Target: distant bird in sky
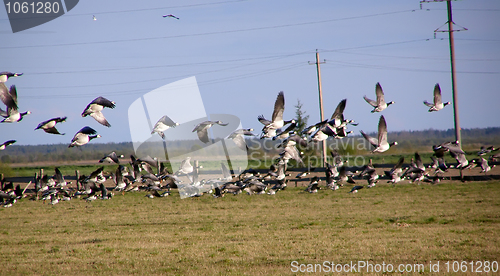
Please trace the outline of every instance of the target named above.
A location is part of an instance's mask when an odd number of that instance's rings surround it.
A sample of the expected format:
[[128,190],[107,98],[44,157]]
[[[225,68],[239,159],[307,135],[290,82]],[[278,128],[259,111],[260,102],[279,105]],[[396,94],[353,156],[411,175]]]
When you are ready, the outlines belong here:
[[69,147],[82,146],[88,143],[90,140],[102,137],[98,134],[96,135],[97,131],[91,128],[92,127],[85,126],[75,134],[73,138]]
[[215,124],[217,124],[221,126],[227,126],[228,124],[229,123],[224,123],[220,121],[205,121],[200,123],[193,129],[192,133],[196,131],[199,138],[201,142],[207,143],[209,142],[208,131],[208,129],[214,125]]
[[40,123],[35,130],[40,129],[44,130],[47,133],[63,135],[66,133],[62,133],[62,134],[57,130],[55,126],[57,123],[64,122],[66,121],[67,117],[56,117],[58,118],[53,118],[46,121]]
[[8,146],[15,143],[17,141],[15,140],[9,140],[7,141],[2,144],[0,144],[0,150],[3,150]]
[[172,127],[178,126],[180,124],[175,122],[166,115],[165,115],[158,120],[154,126],[152,131],[151,134],[158,133],[164,140],[165,138],[165,136],[163,132]]
[[93,15],[93,20],[96,21],[97,19],[95,15]]
[[377,83],[376,86],[376,100],[372,100],[364,96],[365,101],[374,107],[375,108],[371,111],[372,113],[376,112],[380,112],[384,110],[390,105],[396,103],[392,101],[390,102],[385,103],[384,93],[380,84],[381,83]]
[[4,83],[9,79],[7,78],[14,77],[15,77],[23,75],[23,73],[14,73],[6,71],[2,71],[4,72],[0,72],[0,82]]
[[438,111],[444,108],[444,106],[448,105],[451,103],[449,102],[443,103],[441,97],[441,90],[439,84],[436,84],[434,90],[434,98],[433,103],[430,103],[426,101],[424,101],[424,104],[429,107],[430,107],[429,112]]
[[18,108],[17,93],[16,85],[12,85],[9,90],[2,81],[0,84],[0,100],[6,105],[7,109],[6,112],[0,108],[0,116],[6,118],[0,122],[5,122],[9,123],[21,121],[25,115],[31,114],[30,111],[23,112],[19,112]]
[[89,103],[85,109],[82,114],[82,117],[85,117],[89,115],[95,119],[96,121],[105,126],[109,127],[111,126],[108,122],[104,116],[101,111],[106,107],[111,108],[111,109],[115,108],[115,102],[109,100],[105,98],[100,96],[92,101],[93,102]]
[[174,18],[178,20],[180,19],[172,14],[167,14],[169,15],[163,15],[164,18],[171,17],[169,18]]
[[378,152],[384,152],[388,150],[391,146],[396,145],[397,145],[397,141],[389,144],[387,138],[387,125],[384,116],[382,115],[379,120],[378,129],[378,138],[371,137],[366,134],[362,131],[360,131],[364,138],[370,142],[375,149],[372,151],[373,153]]

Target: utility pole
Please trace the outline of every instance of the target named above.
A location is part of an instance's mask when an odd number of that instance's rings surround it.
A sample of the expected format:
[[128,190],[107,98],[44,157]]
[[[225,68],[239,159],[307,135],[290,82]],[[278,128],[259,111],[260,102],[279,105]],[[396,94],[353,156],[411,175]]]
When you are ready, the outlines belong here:
[[[310,65],[315,64],[316,64],[317,69],[318,87],[319,97],[320,117],[320,121],[324,121],[323,103],[322,90],[321,79],[320,64],[326,62],[325,60],[322,62],[319,61],[319,53],[317,49],[316,50],[316,62],[314,63],[309,62]],[[326,144],[326,140],[322,140],[322,148],[323,166],[326,166],[327,158],[326,150],[327,148]]]
[[461,131],[459,117],[458,100],[458,96],[456,86],[455,58],[454,43],[454,32],[457,31],[467,30],[467,28],[457,29],[453,29],[454,23],[452,17],[452,13],[451,0],[427,0],[423,1],[420,1],[421,5],[426,2],[440,2],[447,1],[447,8],[448,20],[447,22],[448,26],[448,30],[439,30],[439,28],[433,31],[434,33],[439,32],[448,32],[449,36],[450,57],[451,69],[452,92],[454,113],[454,121],[455,133],[456,141],[458,141],[461,147]]

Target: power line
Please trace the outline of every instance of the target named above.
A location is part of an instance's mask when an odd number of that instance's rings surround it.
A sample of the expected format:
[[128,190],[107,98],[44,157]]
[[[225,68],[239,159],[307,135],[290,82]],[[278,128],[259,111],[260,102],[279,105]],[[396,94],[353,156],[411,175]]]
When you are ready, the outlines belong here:
[[125,13],[134,12],[138,12],[154,10],[165,9],[170,9],[187,8],[203,6],[218,5],[222,4],[235,3],[249,1],[247,0],[235,0],[231,1],[223,1],[207,3],[191,4],[185,5],[169,6],[150,8],[148,8],[129,10],[114,11],[102,12],[89,13],[71,14],[71,13],[66,16],[86,16],[91,15],[110,14]]
[[[326,59],[330,62],[330,66],[333,62],[333,64],[338,64],[353,67],[363,68],[370,69],[382,69],[402,71],[423,72],[445,73],[449,73],[449,71],[447,70],[424,69],[411,68],[397,67],[394,66],[376,65],[367,64],[348,62],[336,60],[332,60]],[[457,73],[464,74],[488,74],[492,75],[496,74],[500,74],[500,72],[484,71],[457,71]]]
[[[296,68],[301,67],[304,65],[302,62],[293,64],[264,70],[261,70],[254,72],[221,78],[198,82],[199,85],[204,85],[227,82],[235,80],[248,78],[266,74],[279,72]],[[62,98],[83,98],[96,95],[96,93],[84,93],[86,94],[79,93],[78,95],[63,93],[65,94],[43,94],[42,96],[36,95],[24,95],[23,98],[34,99],[52,99],[53,97]],[[156,89],[158,87],[152,87],[148,88],[145,88],[129,90],[120,90],[111,92],[99,93],[104,96],[111,95],[131,95],[143,93]],[[184,75],[185,76],[171,77],[176,79],[188,77],[194,74]],[[193,75],[199,75],[198,73]]]
[[0,49],[15,49],[32,48],[47,47],[70,46],[100,44],[113,43],[126,42],[145,41],[175,38],[179,38],[200,36],[224,34],[253,31],[274,29],[299,26],[320,24],[346,20],[352,20],[356,19],[373,17],[390,15],[411,12],[415,10],[403,10],[401,11],[397,11],[364,15],[339,18],[324,20],[306,22],[285,24],[270,26],[246,28],[243,29],[227,30],[208,32],[189,34],[182,34],[176,35],[155,37],[143,38],[134,38],[124,39],[108,40],[89,42],[59,43],[61,44],[32,45],[18,46],[6,46],[0,47]]

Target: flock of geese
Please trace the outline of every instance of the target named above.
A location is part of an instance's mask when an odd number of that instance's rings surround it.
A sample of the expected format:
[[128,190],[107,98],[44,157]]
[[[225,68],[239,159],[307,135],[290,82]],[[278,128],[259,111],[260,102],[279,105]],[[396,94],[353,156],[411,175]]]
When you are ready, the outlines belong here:
[[[26,197],[27,188],[33,183],[33,199],[42,199],[52,204],[78,197],[88,201],[111,198],[115,192],[122,193],[131,191],[146,190],[151,192],[146,196],[153,198],[169,196],[171,189],[178,189],[181,196],[200,196],[209,192],[215,197],[221,197],[228,193],[237,194],[244,192],[248,194],[275,194],[279,191],[286,189],[291,174],[287,167],[291,159],[306,169],[301,150],[311,143],[321,142],[329,138],[341,139],[354,132],[347,130],[349,125],[357,126],[354,120],[343,118],[347,100],[340,101],[330,119],[313,124],[299,132],[296,119],[284,120],[285,99],[283,91],[278,93],[270,120],[261,115],[256,118],[263,124],[260,139],[267,139],[279,140],[279,156],[265,173],[250,169],[235,174],[221,162],[221,176],[202,180],[199,172],[202,167],[192,166],[190,157],[186,158],[175,172],[169,172],[166,165],[155,158],[149,156],[138,158],[131,154],[128,166],[120,163],[121,156],[113,152],[103,157],[99,162],[118,164],[113,173],[104,173],[104,165],[87,176],[75,171],[76,187],[71,187],[57,167],[52,177],[42,171],[36,173],[34,178],[23,190],[19,185],[15,186],[1,175],[0,205],[8,208],[19,199]],[[418,152],[408,166],[404,166],[404,157],[400,158],[397,164],[383,175],[379,175],[371,162],[362,168],[348,167],[346,163],[336,151],[330,151],[333,161],[324,163],[326,187],[332,190],[339,190],[345,184],[356,184],[349,192],[354,193],[366,186],[357,185],[362,178],[367,180],[366,188],[373,188],[381,179],[385,179],[390,183],[397,183],[403,180],[413,182],[428,181],[434,183],[440,180],[440,175],[452,168],[462,170],[480,166],[483,173],[487,173],[493,166],[488,163],[500,159],[497,147],[482,147],[478,153],[479,158],[468,160],[465,153],[458,142],[446,142],[439,145],[433,145],[434,154],[430,165],[425,167]],[[5,83],[9,78],[21,76],[23,73],[0,72],[0,99],[6,106],[6,111],[0,108],[0,115],[4,117],[3,123],[19,122],[31,112],[19,112],[16,88],[14,84],[8,89]],[[381,114],[378,125],[378,136],[372,137],[360,130],[361,135],[373,146],[372,154],[385,152],[398,143],[388,141],[386,118]],[[115,103],[103,97],[98,97],[87,105],[81,115],[82,117],[91,116],[103,126],[111,127],[102,112],[104,108],[115,109]],[[101,136],[92,127],[85,126],[75,134],[68,147],[80,147]],[[376,101],[364,96],[365,101],[373,107],[372,113],[382,112],[395,102],[385,102],[384,93],[381,86],[378,82],[375,89]],[[229,125],[220,121],[204,121],[195,126],[192,132],[196,132],[198,139],[204,143],[210,143],[208,129],[216,125],[223,127]],[[165,132],[179,124],[166,115],[158,119],[150,134],[156,133],[165,140]],[[56,125],[65,121],[68,117],[58,117],[41,122],[34,130],[41,129],[50,134],[65,135],[57,130]],[[242,150],[248,150],[244,136],[256,136],[251,129],[239,129],[228,135]],[[433,103],[424,101],[430,112],[442,110],[450,102],[442,103],[439,84],[435,84]],[[320,188],[321,177],[313,176],[305,192],[316,193]],[[447,151],[456,161],[457,165],[447,165],[444,158]],[[314,168],[300,171],[295,179],[305,178]],[[0,146],[2,151],[16,140],[8,140]],[[104,184],[107,179],[112,179],[115,187],[106,187]],[[491,153],[488,161],[484,155]]]

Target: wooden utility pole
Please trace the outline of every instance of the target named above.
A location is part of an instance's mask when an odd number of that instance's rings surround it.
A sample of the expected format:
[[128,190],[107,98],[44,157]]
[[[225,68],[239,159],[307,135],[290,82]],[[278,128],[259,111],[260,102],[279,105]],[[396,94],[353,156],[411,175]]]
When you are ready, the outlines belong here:
[[[325,61],[321,62],[319,60],[319,53],[317,49],[316,52],[316,62],[314,63],[309,62],[309,64],[316,64],[317,69],[318,87],[319,97],[320,117],[320,121],[324,121],[323,101],[322,93],[321,76],[320,65],[321,63],[325,63]],[[322,140],[322,150],[323,166],[326,166],[327,158],[326,150],[327,148],[326,144],[326,140]]]
[[452,13],[451,0],[423,0],[425,1],[420,1],[421,5],[427,2],[440,2],[447,1],[448,26],[448,30],[439,30],[439,28],[434,31],[434,33],[439,32],[448,32],[449,36],[450,57],[451,69],[452,92],[454,113],[454,117],[455,137],[461,147],[461,132],[459,116],[458,101],[458,95],[456,87],[456,81],[455,62],[454,39],[454,32],[456,31],[467,30],[467,28],[457,29],[453,29],[454,23],[452,17]]
[[452,13],[451,0],[447,0],[448,25],[449,42],[450,50],[451,75],[453,99],[454,115],[455,131],[456,139],[461,147],[461,133],[459,117],[458,104],[458,99],[456,87],[455,74],[455,64],[454,41],[454,34],[453,26]]

